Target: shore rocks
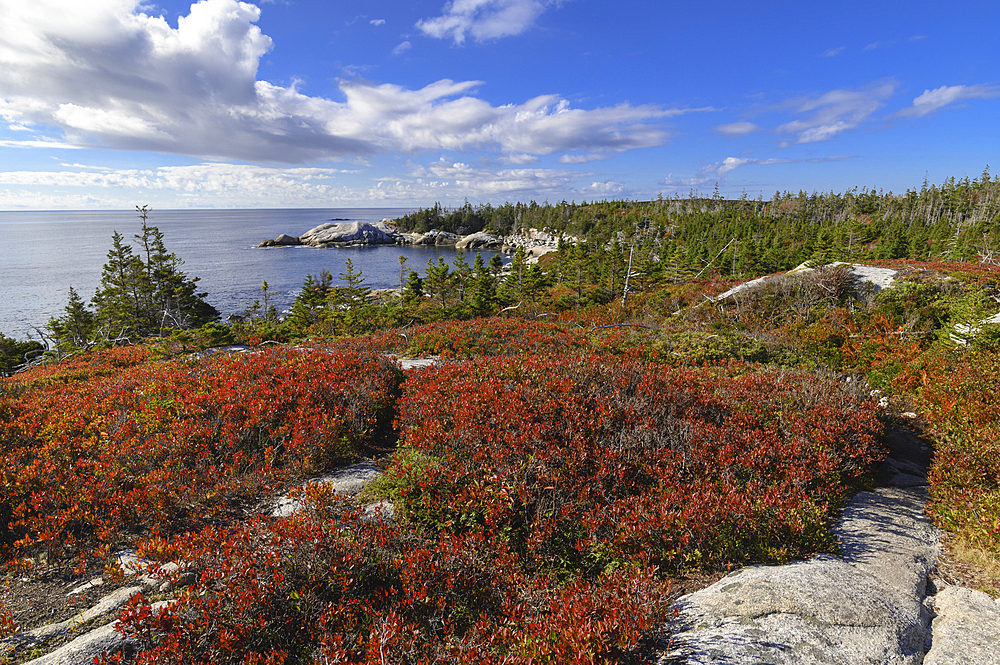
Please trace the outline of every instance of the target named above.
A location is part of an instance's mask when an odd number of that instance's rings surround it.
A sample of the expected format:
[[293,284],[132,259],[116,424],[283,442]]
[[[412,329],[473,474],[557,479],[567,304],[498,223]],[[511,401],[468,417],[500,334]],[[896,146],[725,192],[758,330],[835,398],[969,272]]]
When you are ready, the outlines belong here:
[[928,575],[933,566],[937,548],[937,532],[922,515],[927,489],[888,487],[858,494],[846,508],[835,531],[840,538],[843,552],[841,557],[823,556],[782,566],[750,566],[677,601],[671,649],[660,658],[659,665],[690,664],[805,664],[872,665],[884,663],[919,665],[923,660],[930,634],[931,612],[924,602]]
[[435,229],[431,230],[411,242],[414,245],[456,245],[461,238],[459,235]]
[[500,249],[503,244],[501,239],[491,234],[481,232],[465,236],[456,243],[456,249]]
[[[520,246],[526,250],[530,258],[536,259],[543,254],[556,250],[558,237],[536,229],[529,229],[517,234],[503,237],[483,232],[461,235],[437,229],[432,229],[423,234],[396,231],[390,224],[391,220],[386,219],[379,222],[349,221],[337,221],[325,223],[297,236],[282,234],[274,239],[263,240],[257,247],[274,247],[303,245],[323,248],[365,245],[379,245],[452,246],[465,250],[499,250],[505,252],[514,252]],[[567,242],[575,242],[577,238],[564,237]]]
[[275,239],[262,241],[257,247],[293,246],[304,245],[322,248],[344,246],[398,244],[403,240],[403,236],[383,222],[343,221],[345,222],[328,222],[309,230],[298,237],[282,234]]
[[272,240],[266,240],[260,243],[257,247],[288,246],[294,246],[303,244],[299,237],[290,236],[286,234],[282,234]]

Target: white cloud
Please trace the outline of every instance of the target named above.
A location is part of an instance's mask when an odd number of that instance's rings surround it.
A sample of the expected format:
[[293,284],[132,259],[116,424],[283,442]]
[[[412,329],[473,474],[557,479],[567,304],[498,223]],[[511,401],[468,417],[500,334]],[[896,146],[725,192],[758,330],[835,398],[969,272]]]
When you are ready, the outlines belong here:
[[453,0],[445,5],[442,16],[416,22],[416,27],[428,36],[441,39],[452,38],[455,44],[464,44],[467,35],[480,42],[521,34],[532,28],[538,17],[549,7],[561,4],[560,0]]
[[581,164],[599,160],[606,158],[606,155],[598,153],[585,153],[583,154],[567,154],[561,155],[558,159],[559,163],[570,164]]
[[745,121],[720,125],[715,127],[716,131],[726,135],[735,136],[746,135],[760,131],[760,127],[751,122]]
[[412,46],[411,42],[407,41],[403,41],[392,50],[393,55],[399,55],[409,50]]
[[510,154],[502,157],[500,161],[505,164],[522,165],[528,165],[537,163],[539,160],[538,156],[526,154]]
[[824,57],[834,57],[838,55],[846,48],[842,46],[840,47],[832,48],[824,52]]
[[486,200],[514,199],[527,197],[564,196],[569,193],[583,194],[592,190],[593,186],[577,187],[575,183],[583,179],[592,178],[594,174],[568,170],[519,168],[492,170],[442,158],[428,165],[415,167],[409,175],[417,180],[410,185],[424,187],[433,183],[434,188],[443,193],[449,193],[452,199],[467,196],[471,199]]
[[305,192],[329,187],[329,183],[346,171],[339,169],[303,168],[284,169],[244,165],[206,163],[190,166],[174,166],[151,169],[101,169],[96,171],[90,167],[74,165],[70,168],[82,168],[86,170],[42,171],[18,171],[0,172],[0,184],[7,185],[57,187],[118,188],[213,193],[259,189],[264,191],[273,186],[276,191],[287,192],[291,189]]
[[370,21],[370,24],[374,26],[379,26],[384,25],[386,21],[383,19],[374,19]]
[[[565,152],[599,155],[661,145],[669,137],[657,122],[682,113],[711,109],[665,109],[652,105],[573,109],[565,99],[551,95],[496,108],[472,93],[482,82],[439,80],[415,91],[391,84],[375,85],[359,79],[339,82],[343,101],[306,96],[293,84],[285,88],[256,78],[259,60],[274,44],[255,24],[261,10],[236,0],[200,0],[172,27],[161,17],[146,16],[137,0],[32,0],[0,0],[0,116],[12,125],[59,129],[62,135],[50,138],[67,145],[176,153],[204,158],[286,163],[366,157],[395,152],[491,150],[504,154],[546,155]],[[473,35],[500,34],[535,3],[519,0],[455,0],[447,11],[474,17],[468,31]]]
[[788,159],[776,158],[748,158],[728,157],[721,161],[704,166],[693,176],[686,178],[674,178],[671,172],[663,183],[669,188],[674,189],[703,186],[722,180],[726,174],[740,167],[750,165],[766,165],[800,163],[819,163],[835,161],[851,158],[850,155],[824,157]]
[[[442,158],[427,165],[413,165],[408,173],[400,177],[383,177],[372,185],[358,180],[354,171],[328,168],[283,168],[215,163],[135,169],[97,168],[79,164],[63,165],[60,171],[0,171],[0,205],[10,208],[130,208],[137,199],[157,207],[303,207],[411,205],[416,201],[461,202],[465,197],[476,200],[512,200],[551,197],[596,197],[598,183],[590,183],[596,174],[556,169],[509,168],[497,170]],[[609,194],[625,187],[609,181],[601,185]]]
[[857,127],[869,119],[878,109],[882,108],[895,91],[896,86],[895,82],[887,82],[862,90],[833,90],[816,98],[792,100],[783,105],[801,113],[810,114],[808,118],[785,123],[777,128],[779,132],[796,135],[796,143],[800,144],[827,140],[843,132]]
[[928,89],[914,99],[911,106],[898,112],[898,116],[922,117],[938,110],[948,105],[958,102],[971,99],[990,99],[1000,96],[1000,87],[979,85],[968,86],[964,85],[942,86],[932,90]]
[[24,140],[20,141],[4,140],[0,140],[0,147],[29,148],[42,148],[65,149],[79,149],[80,146],[56,141],[55,140]]

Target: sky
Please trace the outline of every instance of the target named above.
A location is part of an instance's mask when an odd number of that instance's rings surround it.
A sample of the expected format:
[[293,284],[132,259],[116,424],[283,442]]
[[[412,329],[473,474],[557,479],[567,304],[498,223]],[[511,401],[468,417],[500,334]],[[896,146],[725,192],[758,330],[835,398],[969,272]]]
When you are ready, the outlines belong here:
[[841,192],[854,187],[900,192],[952,176],[977,178],[989,164],[1000,170],[1000,2],[718,2],[570,0],[207,0],[0,0],[0,210],[182,208],[405,207],[536,201],[644,200],[696,193],[770,198],[776,191]]

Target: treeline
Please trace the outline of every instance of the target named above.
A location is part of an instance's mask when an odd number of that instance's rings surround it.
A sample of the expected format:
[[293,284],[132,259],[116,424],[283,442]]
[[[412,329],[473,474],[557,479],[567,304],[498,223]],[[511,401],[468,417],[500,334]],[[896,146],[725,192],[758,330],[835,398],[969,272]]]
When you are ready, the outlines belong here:
[[777,193],[771,198],[727,200],[718,195],[659,198],[652,201],[615,200],[589,203],[506,203],[499,206],[466,204],[450,211],[438,204],[398,219],[396,223],[404,231],[425,232],[433,228],[463,234],[485,231],[508,236],[532,228],[587,239],[589,247],[609,249],[615,239],[623,246],[645,248],[657,260],[665,259],[681,272],[699,272],[716,260],[719,274],[738,276],[758,275],[788,269],[804,261],[895,259],[966,261],[991,260],[1000,240],[1000,177],[991,178],[988,166],[978,179],[949,179],[940,185],[924,183],[920,189],[908,189],[904,194],[855,188],[843,193]]
[[[991,177],[987,167],[979,177],[923,185],[902,194],[855,188],[842,193],[777,193],[771,198],[727,200],[718,195],[659,198],[652,201],[615,200],[596,202],[465,204],[449,211],[438,204],[395,220],[400,229],[422,233],[433,228],[464,234],[485,231],[507,236],[535,227],[578,242],[560,241],[559,250],[533,265],[521,251],[504,271],[497,259],[490,266],[459,253],[450,265],[441,260],[426,267],[423,277],[400,264],[401,298],[373,302],[360,272],[349,265],[338,281],[331,273],[308,277],[290,314],[282,318],[269,304],[268,284],[263,284],[263,301],[250,306],[243,321],[226,326],[216,323],[218,313],[197,290],[197,280],[181,272],[182,260],[165,249],[162,233],[147,223],[148,209],[136,207],[143,224],[132,245],[116,232],[98,290],[88,302],[71,287],[64,315],[50,320],[43,333],[54,355],[153,336],[178,338],[182,349],[237,341],[249,336],[288,340],[315,334],[359,334],[397,325],[490,315],[512,307],[525,316],[621,300],[628,274],[633,293],[710,277],[746,279],[792,268],[804,262],[863,261],[899,259],[997,263],[994,253],[1000,242],[1000,177]],[[43,347],[2,338],[2,373],[9,373],[40,354]]]

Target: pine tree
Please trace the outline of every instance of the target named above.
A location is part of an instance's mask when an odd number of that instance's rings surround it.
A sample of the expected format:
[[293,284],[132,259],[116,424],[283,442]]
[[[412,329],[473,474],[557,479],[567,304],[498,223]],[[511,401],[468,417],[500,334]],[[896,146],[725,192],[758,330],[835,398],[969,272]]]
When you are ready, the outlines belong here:
[[480,253],[477,253],[472,269],[472,282],[469,297],[469,308],[474,315],[482,316],[488,313],[492,308],[495,300],[496,278],[486,266]]
[[402,293],[402,298],[407,305],[414,306],[419,305],[423,297],[423,280],[415,270],[411,270],[408,275],[407,280]]
[[291,324],[297,328],[304,329],[320,321],[326,305],[326,299],[332,289],[332,276],[328,270],[322,270],[318,279],[311,274],[307,274],[302,288],[292,306],[288,319]]
[[424,286],[430,295],[439,299],[441,307],[445,307],[450,290],[451,282],[450,268],[448,264],[444,262],[443,258],[439,257],[436,264],[429,259],[425,273]]

